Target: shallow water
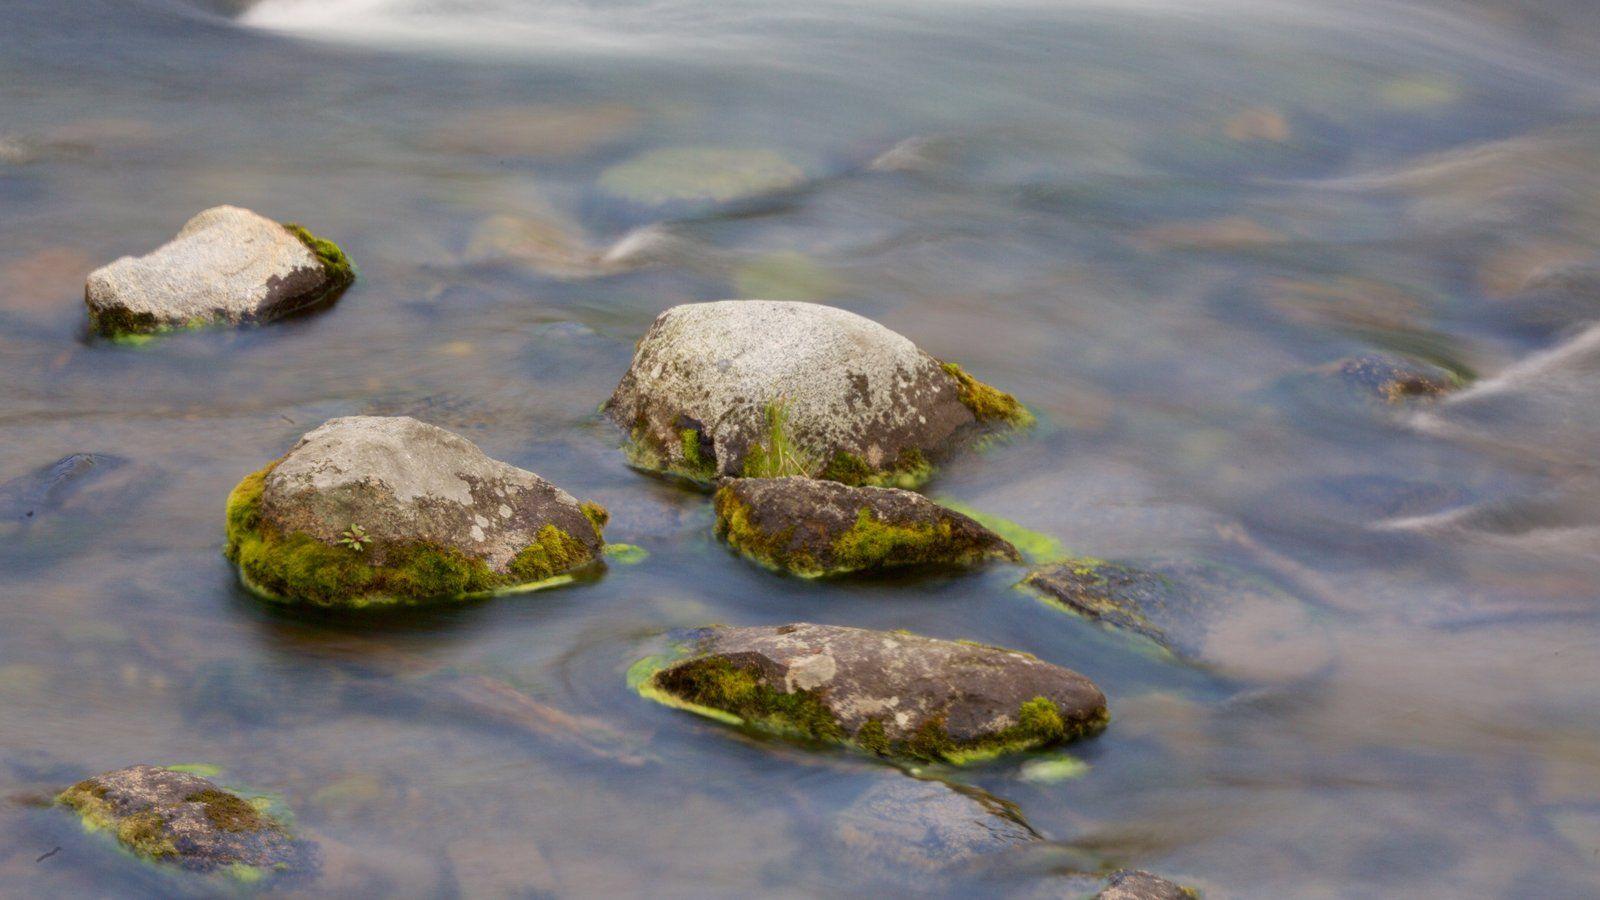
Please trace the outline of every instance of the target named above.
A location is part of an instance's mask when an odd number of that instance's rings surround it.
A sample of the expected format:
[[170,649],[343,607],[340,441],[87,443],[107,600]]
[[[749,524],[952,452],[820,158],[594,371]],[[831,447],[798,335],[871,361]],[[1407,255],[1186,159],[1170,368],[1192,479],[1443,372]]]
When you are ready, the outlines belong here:
[[[277,889],[306,896],[837,894],[891,887],[958,894],[1061,895],[1071,873],[1145,867],[1225,897],[1579,897],[1600,894],[1599,483],[1594,463],[1596,281],[1552,289],[1543,276],[1595,260],[1600,227],[1600,12],[1582,0],[893,3],[559,2],[520,0],[13,0],[0,13],[0,579],[0,890],[19,896],[159,896],[210,891],[110,852],[62,813],[29,803],[86,775],[136,762],[216,764],[225,781],[276,793],[322,848],[321,874]],[[1208,632],[1199,661],[1167,657],[1013,591],[1019,567],[952,576],[799,583],[757,570],[715,544],[705,497],[629,470],[598,413],[652,317],[676,302],[752,295],[826,301],[875,318],[1025,400],[1042,418],[1029,436],[950,461],[928,491],[1025,524],[1095,557],[1211,559],[1275,585],[1278,603],[1244,605]],[[637,698],[623,674],[678,627],[801,620],[901,629],[1017,647],[1085,673],[1107,690],[1115,720],[1104,736],[1071,748],[1087,775],[1039,784],[1014,760],[947,775],[1011,800],[1051,844],[967,871],[935,874],[886,868],[838,839],[839,812],[897,770],[859,757],[756,739]],[[266,610],[239,589],[221,553],[221,502],[232,485],[327,417],[410,413],[612,508],[611,540],[645,546],[649,559],[558,590],[357,625]],[[363,276],[333,309],[264,329],[183,333],[133,348],[86,338],[80,293],[90,268],[161,244],[196,210],[227,201],[306,225],[343,243]],[[765,202],[654,211],[606,197],[604,172],[649,150],[685,146],[773,150],[807,173],[804,187]],[[1419,410],[1354,400],[1313,369],[1373,350],[1410,353],[1478,379],[1477,387]],[[74,452],[97,456],[54,489],[49,467]]]

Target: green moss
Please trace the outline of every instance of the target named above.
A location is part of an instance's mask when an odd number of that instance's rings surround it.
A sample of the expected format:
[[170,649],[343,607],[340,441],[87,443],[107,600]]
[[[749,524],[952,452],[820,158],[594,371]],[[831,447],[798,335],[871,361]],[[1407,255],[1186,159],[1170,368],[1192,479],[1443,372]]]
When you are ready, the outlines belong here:
[[898,524],[881,521],[867,508],[862,508],[851,528],[838,538],[833,544],[834,568],[841,570],[858,570],[889,566],[940,563],[958,564],[972,561],[983,554],[975,548],[962,546],[955,538],[953,525],[947,519],[929,523]]
[[607,558],[623,565],[635,565],[642,562],[650,556],[649,551],[636,545],[621,543],[609,543],[604,545],[603,552]]
[[816,691],[801,690],[785,693],[772,688],[758,672],[738,667],[723,657],[703,657],[665,669],[655,675],[654,682],[657,687],[688,703],[719,710],[737,717],[744,723],[769,732],[833,743],[842,742],[846,733]]
[[885,470],[875,470],[862,458],[846,451],[837,451],[817,477],[853,486],[891,486],[910,490],[919,487],[933,475],[933,467],[921,450],[914,448],[908,448],[901,453],[892,467]]
[[[584,543],[551,523],[540,530],[534,542],[519,552],[503,575],[453,549],[425,542],[375,544],[364,551],[325,543],[304,532],[283,534],[263,523],[259,509],[265,480],[275,463],[247,477],[234,489],[227,502],[227,558],[238,566],[244,584],[267,599],[332,607],[375,607],[481,596],[549,581],[596,558]],[[382,565],[370,564],[381,553]]]
[[56,801],[73,809],[78,813],[86,831],[109,831],[129,850],[138,855],[157,860],[177,855],[177,849],[166,830],[164,821],[158,813],[149,810],[137,812],[119,818],[110,802],[105,799],[107,791],[104,786],[91,779],[74,785],[56,797]]
[[1017,725],[968,741],[957,741],[948,734],[944,717],[938,716],[928,719],[904,742],[891,748],[892,755],[963,765],[990,759],[1010,753],[1024,751],[1078,739],[1103,729],[1110,718],[1103,708],[1088,716],[1075,720],[1065,717],[1055,702],[1040,695],[1020,705]]
[[891,744],[888,738],[884,724],[881,719],[868,719],[857,731],[855,737],[855,743],[864,751],[874,755],[887,756],[891,751]]
[[1007,519],[981,511],[958,501],[947,498],[939,498],[937,502],[972,519],[997,534],[1015,546],[1028,562],[1037,564],[1057,561],[1070,556],[1070,552],[1053,536],[1033,530]]
[[301,241],[322,263],[330,279],[330,290],[339,290],[351,283],[356,277],[354,266],[341,248],[333,242],[315,235],[301,225],[294,223],[284,223],[283,227]]
[[608,524],[610,517],[609,511],[603,506],[591,501],[584,501],[579,505],[582,511],[593,527],[596,538],[603,538],[603,529]]
[[955,363],[941,363],[943,370],[956,380],[961,401],[981,424],[1002,424],[1020,428],[1030,426],[1034,421],[1034,417],[1014,396],[977,380]]
[[184,802],[202,804],[205,817],[210,824],[219,830],[234,833],[250,832],[273,826],[272,822],[263,816],[257,808],[249,802],[230,793],[212,788],[207,788],[185,797]]
[[748,448],[743,462],[742,473],[744,477],[771,478],[794,476],[811,477],[821,468],[815,460],[792,442],[786,432],[787,412],[783,402],[770,403],[765,410],[767,429],[764,439]]

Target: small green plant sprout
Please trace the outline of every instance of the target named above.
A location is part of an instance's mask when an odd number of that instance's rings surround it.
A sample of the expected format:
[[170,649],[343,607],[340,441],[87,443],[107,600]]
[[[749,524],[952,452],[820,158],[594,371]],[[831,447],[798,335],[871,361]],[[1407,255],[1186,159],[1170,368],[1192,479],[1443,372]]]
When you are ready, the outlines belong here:
[[364,528],[358,524],[352,523],[340,536],[338,540],[339,544],[357,552],[362,552],[369,542]]
[[744,477],[771,478],[791,476],[811,477],[821,467],[790,440],[786,432],[787,418],[786,399],[780,398],[766,407],[767,432],[764,441],[751,446],[744,462],[743,473]]

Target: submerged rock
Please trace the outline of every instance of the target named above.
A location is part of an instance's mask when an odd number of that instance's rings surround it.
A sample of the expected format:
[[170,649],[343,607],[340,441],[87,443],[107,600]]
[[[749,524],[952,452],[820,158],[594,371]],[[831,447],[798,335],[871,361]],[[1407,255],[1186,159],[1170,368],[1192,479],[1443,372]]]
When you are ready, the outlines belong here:
[[282,822],[264,811],[264,804],[254,803],[198,775],[157,766],[135,765],[89,778],[70,787],[55,799],[78,812],[88,829],[110,831],[124,847],[141,856],[205,872],[224,869],[242,880],[253,881],[273,871],[293,869],[303,863],[305,848],[290,837]]
[[779,626],[739,627],[714,626],[698,633],[691,657],[665,665],[640,682],[641,692],[652,699],[728,722],[790,737],[851,745],[878,755],[961,763],[1075,739],[1100,730],[1109,719],[1104,695],[1087,678],[1024,653],[975,643],[939,640],[911,634],[802,623]]
[[769,567],[809,577],[902,566],[929,565],[966,566],[991,558],[1021,561],[1014,546],[969,517],[939,505],[918,494],[894,488],[853,487],[833,482],[793,476],[780,478],[728,479],[715,495],[716,533],[741,553]]
[[1329,649],[1308,637],[1318,634],[1302,602],[1245,573],[1204,562],[1163,560],[1134,564],[1091,559],[1072,559],[1039,567],[1028,574],[1022,584],[1052,604],[1095,621],[1145,636],[1184,659],[1220,665],[1242,675],[1260,677],[1293,677],[1314,671],[1329,660]]
[[1335,363],[1328,369],[1337,380],[1352,390],[1391,403],[1400,403],[1411,399],[1436,397],[1456,389],[1460,384],[1459,377],[1439,366],[1382,354],[1368,354]]
[[42,514],[56,507],[96,474],[120,466],[123,461],[115,457],[86,453],[73,453],[35,471],[0,483],[0,523],[29,524]]
[[676,306],[662,313],[639,344],[629,370],[606,405],[607,414],[630,433],[629,453],[636,466],[708,483],[719,476],[773,477],[802,474],[851,484],[886,483],[914,486],[930,474],[929,457],[947,449],[960,432],[978,426],[1017,426],[1032,420],[1017,399],[975,380],[954,364],[941,363],[895,332],[851,312],[817,304],[753,300],[730,300]]
[[702,208],[754,200],[793,190],[807,182],[807,170],[774,150],[690,146],[651,150],[604,170],[599,177],[598,186],[607,197],[643,209],[690,212]]
[[173,240],[142,257],[123,257],[89,274],[85,298],[93,331],[106,335],[144,334],[214,324],[234,324],[269,321],[327,300],[354,280],[354,270],[342,251],[333,243],[317,237],[296,224],[282,225],[248,210],[221,205],[203,212],[190,219]]
[[1108,879],[1107,886],[1095,895],[1095,900],[1194,900],[1200,895],[1192,889],[1184,887],[1145,871],[1135,870],[1122,870],[1112,874]]
[[354,607],[453,599],[528,588],[594,563],[600,556],[606,512],[596,504],[582,503],[537,475],[489,457],[467,439],[408,417],[355,416],[331,420],[305,435],[287,455],[243,480],[228,499],[228,557],[238,565],[243,583],[268,599],[325,606]]
[[1039,842],[1041,837],[1029,826],[1014,806],[975,788],[953,786],[945,783],[897,776],[875,783],[835,818],[834,835],[850,855],[867,864],[895,869],[939,870],[967,864],[983,856]]

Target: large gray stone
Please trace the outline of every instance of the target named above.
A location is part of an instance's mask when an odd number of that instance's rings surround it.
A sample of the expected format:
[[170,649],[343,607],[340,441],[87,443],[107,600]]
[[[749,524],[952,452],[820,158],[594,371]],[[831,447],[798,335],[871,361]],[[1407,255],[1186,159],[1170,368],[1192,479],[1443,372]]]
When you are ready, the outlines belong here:
[[677,306],[661,313],[639,344],[631,366],[605,407],[607,414],[630,433],[630,452],[637,465],[709,482],[718,476],[809,475],[852,483],[917,482],[928,474],[927,458],[947,449],[959,432],[981,423],[1021,424],[1029,414],[1010,397],[929,356],[904,337],[855,313],[817,304],[755,300],[728,300]]
[[283,871],[300,866],[306,848],[294,841],[279,821],[245,799],[197,775],[149,765],[136,765],[88,778],[59,794],[57,801],[78,811],[88,829],[108,831],[130,850],[148,858],[171,862],[199,871],[238,867]]
[[853,487],[834,482],[800,477],[725,480],[715,496],[717,534],[742,553],[769,567],[808,576],[917,565],[966,566],[992,558],[1020,561],[1018,551],[998,535],[966,516],[941,506],[916,493],[895,488]]
[[354,273],[338,247],[242,208],[220,205],[190,218],[173,240],[142,257],[125,256],[92,272],[87,279],[86,300],[93,329],[105,334],[147,333],[212,324],[234,324],[269,321],[320,302],[350,282]]
[[740,627],[715,626],[699,632],[693,657],[667,665],[647,680],[644,693],[660,700],[725,719],[731,716],[755,728],[826,741],[850,743],[876,754],[960,762],[1070,740],[1100,729],[1108,719],[1104,694],[1084,676],[1021,652],[968,642],[939,640],[911,634],[812,624]]

